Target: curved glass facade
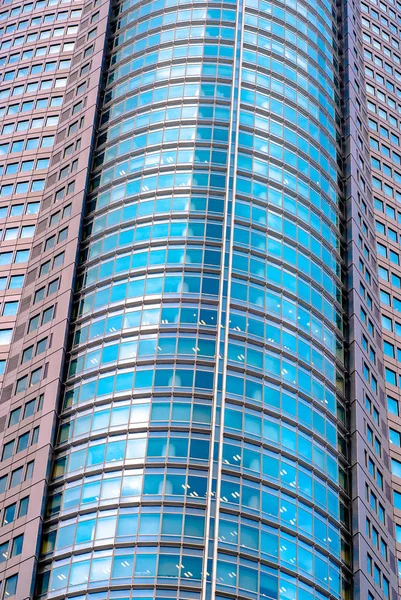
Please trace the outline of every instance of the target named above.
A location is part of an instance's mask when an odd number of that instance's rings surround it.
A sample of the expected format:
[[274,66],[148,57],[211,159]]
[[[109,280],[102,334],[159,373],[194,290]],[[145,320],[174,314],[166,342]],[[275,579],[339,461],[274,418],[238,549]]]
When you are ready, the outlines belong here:
[[347,525],[347,482],[346,478],[342,282],[342,204],[339,198],[337,153],[339,80],[337,70],[336,5],[330,2],[240,0],[195,2],[172,0],[148,2],[118,2],[111,32],[109,60],[82,241],[71,345],[43,544],[38,598],[62,598],[75,592],[74,598],[158,598],[197,599],[222,598],[302,600],[344,597],[347,577],[347,541],[341,533]]

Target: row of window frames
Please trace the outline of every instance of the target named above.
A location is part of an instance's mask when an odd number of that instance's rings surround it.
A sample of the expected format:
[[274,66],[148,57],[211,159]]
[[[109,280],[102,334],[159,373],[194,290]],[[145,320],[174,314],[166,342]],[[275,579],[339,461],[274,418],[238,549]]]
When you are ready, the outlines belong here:
[[389,317],[384,314],[381,315],[381,320],[382,328],[388,331],[395,332],[396,336],[400,337],[401,335],[401,323],[398,322]]
[[[368,5],[361,3],[361,7],[363,12],[370,14],[370,16],[374,18],[380,22],[380,24],[386,27],[390,27],[390,29],[393,33],[398,34],[399,32],[398,28],[395,23],[391,23],[387,17],[381,14],[376,10],[372,8],[369,9]],[[389,10],[390,17],[396,21],[398,16],[398,21],[400,18],[394,10],[390,9],[391,13]]]
[[[40,268],[39,273],[39,277],[42,277],[44,275],[48,274],[51,270],[59,267],[63,265],[64,261],[64,252],[61,252],[61,253],[55,256],[53,260],[48,260],[41,265]],[[1,252],[0,254],[0,259],[1,257]]]
[[13,194],[19,194],[31,192],[38,192],[43,191],[45,183],[45,179],[38,179],[38,180],[19,182],[15,184],[8,184],[1,186],[0,191],[0,197],[7,196]]
[[17,590],[18,578],[18,574],[16,574],[12,576],[5,579],[3,591],[2,597],[1,595],[2,600],[7,600],[12,597],[15,596]]
[[20,217],[24,215],[34,215],[38,213],[40,206],[40,202],[29,202],[25,204],[17,204],[4,206],[0,207],[0,219],[4,219],[8,217]]
[[[71,12],[69,17],[69,11],[62,11],[55,13],[46,14],[34,17],[17,22],[0,29],[0,35],[6,35],[18,31],[22,31],[30,27],[38,26],[44,24],[48,24],[60,21],[66,21],[70,19],[79,19],[82,13],[82,9],[73,9]],[[78,26],[76,26],[76,27],[78,31]]]
[[72,206],[73,205],[69,204],[62,209],[64,210],[59,210],[54,213],[50,216],[49,223],[49,227],[51,227],[55,225],[65,218],[68,218],[71,214],[71,210]]
[[[28,334],[34,331],[40,327],[47,324],[54,318],[55,314],[55,305],[47,308],[42,312],[36,315],[29,320],[28,330],[27,332]],[[17,390],[20,391],[22,390]]]
[[17,78],[22,78],[26,77],[30,75],[37,75],[37,74],[53,72],[57,70],[69,69],[71,64],[71,59],[61,59],[57,67],[57,61],[48,62],[43,64],[35,64],[30,67],[26,66],[25,67],[21,67],[17,70],[6,71],[2,79],[3,82],[11,81]]
[[371,164],[372,168],[376,169],[382,172],[386,176],[390,178],[394,178],[397,183],[401,183],[401,174],[397,171],[385,163],[372,156],[371,157]]
[[387,306],[393,307],[397,312],[401,312],[401,299],[400,299],[395,296],[394,295],[391,299],[391,295],[385,291],[384,290],[380,290],[380,297],[381,303]]
[[376,243],[377,248],[377,252],[378,256],[383,256],[381,257],[387,258],[393,263],[397,265],[400,265],[400,257],[399,253],[392,250],[388,248],[384,245],[379,242]]
[[370,386],[372,390],[376,395],[378,390],[378,385],[376,377],[373,374],[369,366],[364,362],[363,365],[363,375],[365,380]]
[[[367,84],[366,87],[369,94],[373,96],[377,96],[378,100],[389,106],[389,108],[400,113],[401,113],[401,105],[398,105],[396,101],[390,96],[386,94],[382,91],[376,88],[370,84]],[[376,105],[372,103],[372,102],[368,100],[368,106],[370,111],[376,112]]]
[[[0,46],[0,50],[5,50],[34,42],[38,40],[50,39],[56,37],[62,37],[66,35],[76,35],[78,30],[78,25],[72,25],[66,28],[64,27],[56,27],[52,29],[43,30],[12,38],[6,41],[3,41]],[[0,34],[1,36],[4,30],[0,29]]]
[[32,121],[27,120],[19,121],[15,124],[14,122],[6,124],[2,127],[1,135],[12,134],[15,130],[16,132],[27,131],[33,129],[45,127],[54,127],[58,125],[59,119],[59,115],[52,115],[54,116],[42,117],[35,117],[30,120]]
[[366,393],[365,398],[365,407],[367,411],[373,418],[373,420],[378,427],[379,425],[380,419],[379,412],[370,398]]
[[7,302],[3,302],[3,304],[0,308],[1,313],[0,311],[1,316],[6,317],[14,316],[16,315],[18,311],[19,301],[5,301]]
[[34,459],[25,465],[13,470],[8,474],[0,477],[0,494],[22,483],[31,479],[33,475],[34,465]]
[[[386,281],[391,281],[391,284],[396,287],[400,289],[401,289],[401,277],[400,277],[394,273],[383,267],[379,265],[378,267],[378,271],[379,277],[385,280]],[[384,298],[381,298],[381,301],[384,302]],[[390,276],[391,274],[391,278],[390,280]]]
[[39,430],[39,425],[30,431],[26,432],[18,437],[4,444],[1,456],[1,461],[4,461],[10,458],[14,455],[18,453],[27,449],[31,445],[35,444],[38,440]]
[[8,163],[5,165],[0,165],[0,176],[5,175],[13,175],[21,172],[21,173],[39,170],[47,169],[49,165],[50,159],[48,158],[40,158],[35,161],[33,160],[27,160],[19,162]]
[[380,133],[380,135],[384,136],[387,139],[391,139],[391,140],[394,144],[399,145],[399,136],[391,131],[387,128],[373,120],[374,119],[369,118],[368,121],[369,129],[372,131]]
[[63,187],[58,190],[57,191],[55,195],[55,202],[58,202],[62,200],[65,196],[70,194],[74,192],[75,186],[75,180],[70,182],[67,186],[68,187]]
[[37,304],[36,303],[41,301],[45,298],[58,291],[59,285],[59,278],[56,278],[56,279],[50,282],[47,286],[43,286],[35,291],[34,299],[33,304]]
[[[394,94],[401,98],[401,89],[394,85],[392,81],[386,79],[378,73],[374,74],[373,70],[365,66],[365,73],[368,78],[369,76],[371,81],[375,81],[379,84],[383,86],[388,91]],[[373,93],[371,91],[372,88],[374,91],[374,87],[368,83],[366,83],[366,88],[369,93]]]
[[[375,33],[379,35],[384,41],[390,42],[390,38],[393,46],[398,49],[399,47],[399,43],[397,39],[393,38],[385,31],[374,23],[372,23],[364,17],[362,17],[362,25],[370,29]],[[369,34],[366,34],[367,37],[363,36],[364,41],[371,43],[371,38]]]
[[365,335],[362,334],[362,347],[364,348],[365,352],[369,353],[369,357],[371,361],[375,366],[376,363],[376,352],[373,346],[369,345],[368,340]]
[[[376,6],[381,10],[385,12],[389,12],[390,15],[392,10],[381,0],[370,0],[371,4],[375,5]],[[397,8],[401,10],[401,2],[393,0],[388,0],[390,4],[397,7]],[[5,5],[6,1],[9,2],[10,0],[3,1],[3,5],[4,3]]]
[[29,500],[29,496],[23,498],[18,502],[13,503],[7,506],[4,510],[3,517],[1,522],[1,526],[7,525],[13,522],[17,519],[26,515],[28,510]]
[[21,422],[21,421],[34,415],[35,412],[42,410],[43,406],[44,398],[44,394],[40,394],[38,398],[34,398],[26,402],[22,405],[17,408],[13,409],[9,414],[8,427],[11,427]]
[[[383,16],[375,9],[371,8],[366,4],[362,2],[361,7],[362,11],[368,14],[370,13],[371,16],[382,23],[383,25],[388,26],[388,21],[387,17]],[[381,3],[380,9],[389,14],[391,18],[395,21],[399,21],[401,25],[401,16],[394,11],[394,10],[389,8],[388,11],[386,6]]]
[[[363,32],[363,41],[368,43],[369,47],[373,47],[378,50],[384,53],[384,55],[393,60],[398,64],[401,64],[397,62],[398,57],[393,50],[385,45],[380,41],[376,39],[371,37],[369,33]],[[399,49],[399,45],[397,41],[392,37],[392,45],[394,48]]]
[[18,264],[27,262],[29,258],[30,251],[29,249],[23,250],[16,250],[15,252],[11,251],[4,252],[0,252],[0,266],[4,265],[8,265],[13,263]]
[[[386,120],[389,120],[390,123],[396,127],[398,127],[398,122],[396,118],[391,114],[393,113],[388,113],[387,110],[383,109],[380,105],[376,106],[376,104],[369,100],[368,101],[368,108],[371,112],[376,114],[376,113],[382,118]],[[398,104],[398,112],[401,113],[401,104]],[[396,110],[397,106],[394,106],[394,110]]]
[[24,535],[22,534],[0,545],[0,564],[6,561],[10,558],[12,558],[20,554],[21,554],[22,550]]
[[23,287],[24,279],[24,275],[10,275],[8,276],[1,276],[0,279],[0,291],[8,289],[19,289]]
[[380,440],[375,436],[372,428],[368,425],[366,425],[366,437],[369,443],[374,449],[375,453],[381,458],[382,450],[382,446]]
[[401,348],[396,347],[395,345],[385,340],[383,340],[383,346],[384,354],[389,357],[393,359],[396,359],[401,362]]
[[[59,4],[70,4],[71,0],[37,0],[35,4],[32,2],[27,3],[13,9],[11,10],[17,11],[12,15],[14,16],[17,14],[29,12],[33,10],[43,9],[47,6],[53,6]],[[11,4],[14,0],[3,0],[2,4],[4,5]],[[8,12],[3,13],[7,16],[2,18],[4,19],[8,18]]]
[[19,140],[13,142],[12,144],[8,143],[0,144],[0,156],[10,153],[34,150],[41,148],[50,148],[53,146],[55,135],[38,137]]
[[[382,69],[384,67],[385,72],[392,76],[395,73],[396,79],[401,79],[401,75],[398,71],[394,69],[392,65],[385,61],[380,57],[374,54],[369,50],[365,46],[364,51],[364,58],[373,62],[375,66]],[[399,59],[397,56],[398,60],[398,64],[401,64]]]
[[373,479],[375,479],[379,487],[379,488],[383,490],[384,483],[383,482],[383,476],[382,472],[378,469],[376,464],[368,454],[366,450],[365,451],[365,465],[368,470],[369,473]]
[[390,218],[397,221],[397,223],[401,224],[401,212],[396,212],[394,208],[388,204],[384,204],[384,202],[376,197],[374,197],[374,208],[379,211],[385,214]]
[[21,364],[30,360],[35,356],[35,357],[42,353],[46,350],[48,342],[48,337],[45,337],[37,342],[36,344],[33,344],[25,349],[22,354]]
[[[369,83],[366,83],[366,91],[372,96],[376,96],[378,100],[388,105],[391,109],[395,110],[397,106],[396,101],[387,94],[386,94],[381,90],[377,88]],[[397,89],[397,96],[401,96],[401,90]]]
[[372,576],[376,585],[382,589],[384,594],[386,598],[390,598],[389,580],[383,575],[381,570],[377,564],[373,560],[371,556],[367,553],[367,569],[368,573]]
[[33,237],[34,233],[35,227],[34,225],[27,225],[19,227],[11,227],[5,228],[4,233],[2,228],[0,228],[0,241],[6,241]]
[[372,524],[369,518],[366,516],[366,535],[371,539],[374,546],[378,549],[385,560],[389,559],[388,558],[388,548],[387,544],[384,539],[380,536],[378,531]]
[[358,263],[359,269],[364,275],[365,279],[369,286],[370,284],[371,286],[371,274],[369,270],[366,267],[362,259],[360,258]]
[[24,391],[40,382],[42,378],[42,373],[44,379],[47,373],[48,367],[48,363],[43,367],[41,366],[35,369],[30,373],[22,377],[17,380],[15,389],[15,393],[19,393]]
[[21,60],[28,60],[33,58],[40,57],[44,56],[48,54],[57,54],[61,52],[73,52],[75,43],[73,42],[65,42],[62,46],[60,42],[59,44],[52,44],[48,46],[41,46],[35,49],[25,50],[24,51],[11,54],[0,57],[0,66],[5,66],[8,62],[8,64],[12,64]]
[[37,99],[36,101],[32,100],[29,100],[7,106],[0,107],[0,117],[7,115],[14,115],[20,112],[26,112],[31,111],[35,109],[40,110],[48,108],[59,107],[62,105],[63,97],[61,96],[55,96],[53,97],[49,97]]
[[372,491],[367,483],[365,483],[365,496],[368,503],[371,508],[378,516],[380,522],[385,524],[385,510],[382,504],[378,501],[377,497],[373,491]]
[[10,88],[6,88],[0,91],[0,100],[7,99],[11,96],[13,97],[18,96],[25,94],[32,94],[39,91],[48,90],[54,86],[54,88],[64,88],[66,85],[67,77],[58,77],[51,79],[43,79],[39,81],[21,84],[17,85],[13,87],[12,92]]
[[377,220],[375,222],[376,228],[376,232],[381,234],[383,235],[387,235],[388,238],[396,243],[398,243],[398,235],[397,231],[389,227],[387,227],[387,232],[384,224]]

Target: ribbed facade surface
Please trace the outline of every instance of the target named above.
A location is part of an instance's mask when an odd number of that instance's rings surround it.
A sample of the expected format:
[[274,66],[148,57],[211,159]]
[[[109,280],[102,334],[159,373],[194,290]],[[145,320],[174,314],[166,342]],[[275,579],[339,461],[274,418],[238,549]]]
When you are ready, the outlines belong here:
[[[0,185],[0,217],[6,219],[0,250],[0,288],[4,279],[5,300],[0,309],[0,366],[4,373],[0,402],[0,598],[14,600],[224,600],[398,600],[396,538],[401,544],[401,499],[401,449],[398,409],[399,389],[396,303],[398,234],[396,144],[398,122],[396,48],[401,5],[336,2],[325,0],[201,0],[97,0],[49,7],[41,0],[35,5],[13,1],[0,14],[0,95],[2,178]],[[20,26],[12,17],[38,10],[38,16],[21,29],[38,32],[20,40]],[[24,251],[24,263],[2,255]]]

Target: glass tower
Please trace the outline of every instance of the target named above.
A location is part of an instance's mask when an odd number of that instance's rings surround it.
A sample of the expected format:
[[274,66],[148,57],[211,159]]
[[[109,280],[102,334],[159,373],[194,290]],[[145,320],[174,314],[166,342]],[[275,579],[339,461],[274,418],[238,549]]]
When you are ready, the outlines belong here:
[[[1,547],[5,558],[2,599],[158,600],[306,600],[397,599],[397,581],[389,451],[386,418],[371,180],[363,68],[361,17],[355,4],[299,0],[180,0],[91,0],[83,5],[34,237],[5,372],[0,407],[4,416],[0,470]],[[22,468],[17,485],[12,477]]]

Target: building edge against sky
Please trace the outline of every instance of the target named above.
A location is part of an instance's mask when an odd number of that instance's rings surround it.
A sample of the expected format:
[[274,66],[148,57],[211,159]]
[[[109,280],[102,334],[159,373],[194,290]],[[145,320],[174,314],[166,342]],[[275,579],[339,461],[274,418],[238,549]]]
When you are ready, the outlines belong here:
[[[8,242],[14,250],[30,249],[29,262],[22,267],[0,267],[7,274],[26,272],[4,375],[1,398],[2,448],[0,478],[2,598],[202,598],[369,598],[397,598],[398,592],[373,211],[364,56],[367,26],[354,2],[339,6],[329,2],[127,2],[74,2],[82,11],[69,62],[39,69],[34,60],[69,31],[56,32],[58,13],[53,7],[31,7],[39,13],[26,25],[10,3],[0,45],[5,66],[0,95],[14,108],[13,78],[41,83],[26,89],[17,109],[4,110],[4,186],[25,184],[24,166],[9,168],[18,131],[27,144],[39,104],[21,104],[47,96],[61,69],[69,68],[61,109],[48,102],[56,131],[45,184],[0,189],[5,208],[14,205],[18,192],[42,201],[39,213],[22,218],[21,227],[36,224],[35,237]],[[28,127],[12,116],[17,111],[33,111]],[[31,38],[14,43],[26,27]],[[22,60],[21,73],[7,65]]]

